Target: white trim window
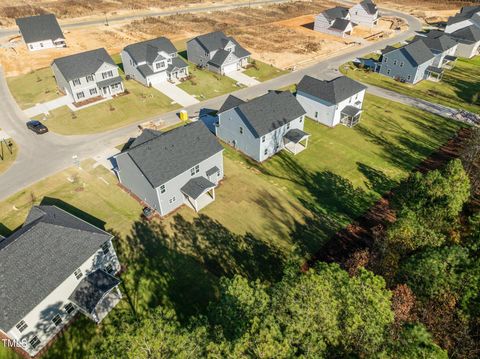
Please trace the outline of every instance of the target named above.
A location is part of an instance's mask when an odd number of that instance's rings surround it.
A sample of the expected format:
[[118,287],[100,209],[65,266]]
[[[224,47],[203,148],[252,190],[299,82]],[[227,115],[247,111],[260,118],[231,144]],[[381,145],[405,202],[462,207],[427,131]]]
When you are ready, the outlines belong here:
[[85,98],[85,95],[83,91],[82,91],[78,93],[77,92],[77,97],[78,99],[82,99]]
[[104,255],[108,254],[110,251],[110,242],[108,241],[104,243],[101,247],[102,250]]
[[32,349],[36,349],[41,342],[40,342],[39,338],[35,335],[30,339],[29,343],[32,348]]
[[96,88],[92,88],[91,90],[90,88],[90,95],[92,95],[92,96],[97,94],[98,93]]
[[94,75],[87,75],[86,78],[87,83],[89,82],[93,82],[94,80]]
[[191,176],[195,176],[194,175],[199,173],[200,169],[199,170],[199,165],[194,166],[196,167],[191,168]]
[[77,86],[81,84],[81,83],[80,79],[76,78],[78,79],[74,79],[72,82],[74,86]]
[[115,271],[114,270],[112,263],[110,263],[105,267],[105,271],[110,274],[111,274]]
[[74,274],[77,279],[80,279],[83,275],[82,271],[79,267],[77,270],[75,270]]
[[166,192],[166,188],[165,185],[161,185],[160,188],[160,193],[162,194]]
[[176,201],[176,197],[174,195],[173,197],[169,199],[169,203],[172,204]]
[[70,303],[69,303],[64,306],[64,310],[65,310],[67,314],[71,314],[75,309],[75,308],[74,304]]
[[60,315],[58,314],[54,316],[51,321],[52,321],[53,324],[57,327],[61,325],[62,321],[62,319]]
[[21,320],[18,324],[17,322],[16,328],[21,334],[28,326],[24,320]]

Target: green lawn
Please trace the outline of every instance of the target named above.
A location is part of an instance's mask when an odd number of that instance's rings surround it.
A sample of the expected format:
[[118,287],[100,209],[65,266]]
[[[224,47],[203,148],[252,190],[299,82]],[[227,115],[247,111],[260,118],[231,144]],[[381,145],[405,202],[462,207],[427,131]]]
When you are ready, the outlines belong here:
[[[18,152],[18,147],[16,143],[12,140],[11,139],[6,141],[6,143],[3,141],[0,142],[0,174],[8,169],[14,162],[17,156]],[[9,145],[11,142],[12,146]]]
[[391,90],[413,97],[419,98],[444,105],[449,107],[463,109],[476,113],[480,113],[480,99],[473,104],[472,97],[476,94],[480,93],[480,82],[476,80],[480,77],[480,57],[476,57],[472,59],[458,59],[456,66],[453,70],[445,70],[443,78],[441,82],[422,81],[414,85],[401,83],[385,76],[375,73],[356,68],[352,63],[342,65],[340,69],[342,73],[352,78],[362,82]]
[[252,60],[249,68],[244,71],[244,75],[245,74],[256,79],[261,82],[267,81],[274,78],[285,74],[289,72],[289,71],[279,69],[273,66],[274,65],[267,64],[257,60]]
[[52,72],[50,68],[44,68],[24,75],[6,78],[11,92],[21,109],[26,109],[34,106],[38,103],[46,102],[62,96],[58,89]]
[[174,308],[182,320],[194,313],[203,313],[209,301],[217,297],[219,276],[238,273],[248,277],[271,281],[277,280],[281,274],[282,265],[294,251],[305,256],[317,251],[335,232],[349,223],[410,172],[414,166],[459,130],[460,124],[402,105],[367,95],[362,122],[352,129],[341,126],[331,129],[307,119],[305,130],[311,134],[308,149],[296,156],[283,152],[263,164],[256,164],[227,146],[224,157],[225,179],[216,191],[216,200],[198,215],[184,207],[160,221],[148,223],[138,220],[142,208],[116,185],[116,178],[103,167],[93,167],[91,161],[82,163],[82,169],[72,168],[48,178],[0,203],[0,234],[7,234],[23,222],[30,206],[41,201],[58,204],[69,210],[76,208],[84,213],[75,212],[87,220],[105,222],[105,228],[117,234],[115,246],[126,271],[122,276],[122,290],[125,299],[98,327],[83,317],[68,329],[49,351],[45,357],[86,357],[90,348],[100,341],[102,331],[115,332],[118,323],[159,305]]

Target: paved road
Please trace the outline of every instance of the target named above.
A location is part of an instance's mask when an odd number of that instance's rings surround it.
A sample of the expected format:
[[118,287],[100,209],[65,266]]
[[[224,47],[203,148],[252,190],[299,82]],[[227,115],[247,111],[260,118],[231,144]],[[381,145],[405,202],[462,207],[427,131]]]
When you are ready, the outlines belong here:
[[[3,74],[0,70],[0,106],[2,110],[0,117],[0,127],[6,130],[20,146],[19,158],[6,173],[0,175],[0,200],[5,198],[38,181],[73,164],[72,156],[76,155],[80,159],[94,157],[138,134],[138,124],[145,122],[145,119],[129,126],[101,134],[81,136],[62,136],[51,133],[41,136],[37,136],[25,129],[26,116],[17,106],[10,94]],[[250,99],[261,95],[272,89],[278,89],[298,82],[306,74],[325,79],[329,79],[339,75],[338,66],[352,59],[383,48],[387,45],[405,40],[421,29],[421,24],[415,17],[394,11],[388,11],[384,10],[384,14],[397,16],[405,18],[409,24],[409,30],[389,39],[382,40],[373,44],[324,60],[304,69],[292,72],[264,83],[237,91],[233,94],[243,99]],[[186,108],[189,114],[193,114],[205,108],[218,109],[228,95],[224,95]],[[159,116],[154,120],[161,120],[168,125],[178,122],[177,112],[173,111]]]
[[[225,10],[246,7],[256,7],[264,5],[269,5],[287,2],[292,0],[253,0],[251,1],[242,1],[226,4],[203,6],[187,7],[183,9],[156,11],[132,15],[108,17],[108,23],[112,24],[141,19],[147,17],[158,17],[190,13],[200,13],[205,12]],[[88,20],[61,24],[63,29],[71,29],[105,24],[105,19],[103,18],[92,20]],[[10,28],[8,29],[0,29],[0,37],[16,35],[20,33],[17,28]]]

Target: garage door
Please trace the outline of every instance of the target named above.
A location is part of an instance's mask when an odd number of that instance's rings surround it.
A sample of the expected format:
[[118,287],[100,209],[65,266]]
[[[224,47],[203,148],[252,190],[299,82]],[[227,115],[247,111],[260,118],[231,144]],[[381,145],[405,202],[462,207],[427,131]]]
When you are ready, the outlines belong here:
[[228,65],[224,66],[224,73],[230,73],[236,71],[237,71],[237,63],[235,63]]
[[149,80],[152,85],[161,83],[167,81],[167,75],[166,71],[153,75],[149,76]]

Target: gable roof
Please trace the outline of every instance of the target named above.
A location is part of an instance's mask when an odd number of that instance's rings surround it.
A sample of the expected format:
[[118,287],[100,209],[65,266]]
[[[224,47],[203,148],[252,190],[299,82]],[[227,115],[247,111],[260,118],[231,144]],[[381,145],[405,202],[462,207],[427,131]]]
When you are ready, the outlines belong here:
[[162,51],[168,54],[177,53],[177,49],[175,47],[169,39],[165,37],[159,37],[154,39],[144,41],[129,45],[124,48],[124,51],[128,52],[132,59],[138,63],[147,61],[153,62],[157,56],[158,52]]
[[404,57],[414,66],[418,66],[434,58],[435,56],[428,47],[423,41],[415,41],[410,43],[399,48],[391,48],[387,51],[382,52],[382,56],[393,52],[398,51],[403,54]]
[[92,50],[68,56],[55,59],[53,62],[58,68],[67,81],[73,80],[93,74],[105,63],[116,66],[114,61],[103,47],[98,49]]
[[349,20],[345,19],[337,18],[333,23],[330,28],[333,29],[341,31],[345,31],[351,23]]
[[205,34],[196,37],[188,41],[196,41],[209,52],[221,49],[223,50],[228,43],[231,42],[235,44],[235,50],[234,54],[240,58],[250,56],[250,52],[249,52],[238,43],[233,37],[227,36],[221,31],[217,31]]
[[349,98],[366,89],[366,86],[345,76],[341,76],[329,81],[325,81],[305,75],[298,85],[296,90],[304,92],[310,95],[328,102],[332,104],[337,104],[344,100]]
[[163,133],[160,131],[149,129],[144,129],[140,135],[131,142],[131,144],[127,147],[130,149],[146,142],[161,135]]
[[54,206],[35,206],[31,210],[23,226],[10,236],[0,242],[0,271],[2,278],[0,286],[2,294],[2,305],[0,311],[0,327],[3,331],[7,332],[64,281],[89,258],[97,252],[103,244],[112,238],[110,234]]
[[235,96],[231,95],[229,95],[223,104],[218,111],[218,113],[221,113],[238,106],[241,104],[245,103],[246,102],[242,100]]
[[44,15],[33,16],[21,18],[16,19],[16,23],[19,28],[23,38],[26,43],[30,43],[47,40],[51,40],[64,39],[64,35],[54,14],[48,14]]
[[325,10],[323,13],[325,16],[331,20],[340,18],[340,19],[344,18],[349,14],[349,10],[345,7],[340,6],[336,6],[336,7],[329,9]]
[[230,54],[230,52],[222,49],[218,49],[213,57],[213,58],[208,62],[219,67],[223,65],[223,64],[226,60]]
[[202,121],[197,121],[190,124],[162,133],[157,136],[123,152],[129,156],[152,186],[156,188],[172,179],[203,161],[219,152],[223,151],[223,147],[219,143],[215,136],[210,132]]
[[416,36],[412,41],[423,41],[427,47],[431,50],[442,52],[446,51],[456,46],[458,44],[449,36],[444,34],[434,37],[433,36],[428,37],[420,36]]
[[254,136],[258,138],[269,133],[291,121],[305,114],[305,111],[293,94],[289,91],[271,91],[268,93],[237,106],[236,110],[242,118],[251,127]]
[[364,0],[360,2],[360,4],[365,10],[369,15],[374,15],[377,13],[378,9],[375,3],[371,0]]
[[480,41],[480,29],[477,27],[473,25],[466,27],[458,30],[449,34],[451,37],[463,43],[475,43]]

